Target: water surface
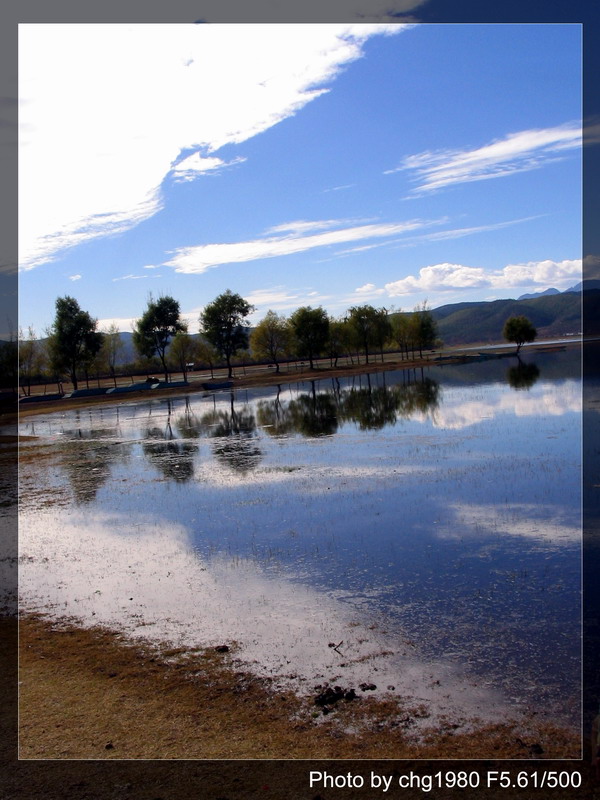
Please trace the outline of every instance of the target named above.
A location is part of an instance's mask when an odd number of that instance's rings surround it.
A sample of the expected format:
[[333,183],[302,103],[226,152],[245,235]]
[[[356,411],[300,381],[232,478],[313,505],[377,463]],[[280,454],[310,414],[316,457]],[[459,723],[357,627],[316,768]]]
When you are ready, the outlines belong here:
[[236,657],[245,665],[308,693],[324,683],[375,683],[378,693],[390,692],[425,701],[436,713],[490,718],[532,712],[577,725],[579,717],[580,655],[580,436],[581,408],[578,349],[536,355],[519,364],[507,358],[466,365],[372,374],[337,381],[328,379],[269,388],[97,406],[24,419],[20,433],[41,437],[21,450],[21,594],[23,606],[121,627],[130,634],[194,646],[236,642]]

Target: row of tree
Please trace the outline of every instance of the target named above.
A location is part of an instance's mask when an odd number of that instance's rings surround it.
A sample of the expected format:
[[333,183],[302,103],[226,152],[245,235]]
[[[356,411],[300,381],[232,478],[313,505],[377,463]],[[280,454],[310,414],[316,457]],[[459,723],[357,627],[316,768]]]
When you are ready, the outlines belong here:
[[[146,309],[133,327],[133,342],[137,352],[148,368],[159,362],[167,382],[170,369],[181,371],[186,379],[190,363],[200,362],[209,366],[212,372],[217,364],[224,363],[231,378],[234,357],[251,352],[250,360],[269,361],[279,373],[282,360],[307,359],[312,370],[317,358],[327,356],[334,367],[340,358],[347,357],[353,362],[363,353],[366,365],[377,352],[383,358],[384,350],[391,347],[407,359],[439,344],[435,320],[426,303],[419,305],[411,312],[392,312],[366,304],[351,307],[343,317],[333,318],[321,307],[302,306],[286,317],[270,310],[251,332],[248,317],[255,308],[240,295],[227,290],[206,306],[199,317],[200,337],[191,336],[181,316],[179,303],[172,296],[162,296],[155,300],[150,296]],[[33,329],[29,328],[27,337],[20,333],[19,366],[22,387],[29,394],[32,377],[48,370],[56,379],[66,375],[77,390],[80,374],[110,375],[115,382],[123,341],[117,328],[113,325],[103,332],[97,330],[97,322],[70,296],[57,298],[55,320],[47,333],[46,350],[42,349]],[[517,354],[523,343],[533,341],[537,332],[524,316],[507,320],[503,333],[506,339],[517,343]]]
[[[172,296],[150,297],[146,309],[133,327],[133,342],[142,364],[160,363],[167,382],[170,369],[182,371],[186,379],[190,363],[201,362],[212,369],[219,364],[225,364],[231,378],[235,359],[246,353],[246,360],[269,361],[279,373],[282,360],[307,359],[312,370],[317,358],[325,356],[336,366],[340,357],[359,358],[363,353],[366,364],[377,352],[383,357],[384,348],[392,346],[407,358],[435,346],[437,333],[433,318],[425,302],[410,313],[393,313],[367,305],[353,306],[343,318],[333,318],[321,307],[302,306],[286,317],[270,310],[251,332],[248,317],[255,308],[240,295],[227,290],[206,306],[200,315],[200,337],[192,336],[181,316],[179,303]],[[22,385],[27,394],[33,377],[45,372],[59,378],[66,375],[76,390],[81,375],[98,374],[110,375],[115,382],[123,342],[115,325],[102,332],[97,330],[97,323],[71,296],[57,298],[54,323],[47,332],[46,347],[42,347],[32,328],[20,334],[19,365]]]

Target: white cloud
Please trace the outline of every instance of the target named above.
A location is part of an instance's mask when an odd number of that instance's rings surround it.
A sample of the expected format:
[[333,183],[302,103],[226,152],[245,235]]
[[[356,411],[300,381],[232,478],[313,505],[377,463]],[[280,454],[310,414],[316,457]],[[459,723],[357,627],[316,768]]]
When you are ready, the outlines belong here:
[[346,184],[329,188],[323,190],[323,193],[335,192],[349,189],[354,187],[357,185],[354,183],[350,184]]
[[[239,263],[294,254],[320,247],[324,247],[344,242],[385,237],[407,232],[432,224],[421,220],[412,220],[407,222],[393,223],[382,223],[349,227],[306,236],[296,234],[299,226],[321,227],[323,223],[311,223],[299,222],[278,226],[277,230],[292,230],[291,235],[262,238],[243,242],[209,244],[183,248],[174,251],[174,257],[163,265],[173,267],[178,273],[197,274],[205,272],[210,268],[224,264]],[[332,221],[327,221],[326,226],[329,227]]]
[[569,123],[551,128],[527,130],[511,134],[476,149],[458,150],[427,151],[404,158],[399,167],[386,171],[387,175],[404,169],[413,172],[418,185],[414,192],[419,194],[437,190],[450,185],[500,177],[538,168],[561,157],[566,151],[581,148],[582,133],[580,124]]
[[145,279],[149,277],[148,275],[139,275],[129,274],[124,276],[115,278],[112,279],[113,282],[125,280],[130,280]]
[[513,265],[508,265],[501,270],[486,270],[481,267],[474,267],[457,264],[444,263],[420,268],[418,276],[410,275],[399,280],[387,283],[384,287],[391,297],[418,292],[441,292],[469,288],[481,288],[508,289],[528,287],[537,287],[565,289],[581,279],[582,263],[580,259],[557,262],[550,260]]
[[242,163],[247,160],[242,157],[238,157],[228,162],[216,157],[203,157],[198,151],[190,156],[177,163],[173,168],[173,174],[177,182],[188,182],[193,180],[200,174],[207,172],[216,172],[228,167]]
[[264,232],[266,236],[281,234],[287,234],[293,236],[302,235],[311,232],[339,227],[345,224],[354,224],[368,222],[372,220],[346,220],[330,219],[328,220],[314,220],[310,221],[304,220],[299,220],[283,223],[269,228]]
[[[394,24],[327,25],[59,24],[21,24],[19,31],[20,103],[20,236],[21,269],[30,269],[53,259],[62,250],[95,237],[123,232],[161,209],[160,185],[171,172],[179,178],[226,166],[211,159],[220,147],[245,141],[290,116],[324,92],[343,67],[362,55],[362,44],[372,35],[396,33],[408,27]],[[177,161],[192,148],[203,154]]]
[[259,321],[268,310],[283,312],[293,311],[302,306],[307,305],[316,306],[331,301],[331,296],[322,294],[314,290],[298,289],[289,289],[282,286],[270,287],[272,288],[257,289],[245,295],[244,299],[255,306],[255,311],[249,318],[251,322]]
[[[400,239],[390,239],[386,241],[373,243],[344,249],[336,252],[336,256],[345,256],[377,248],[390,246],[406,248],[422,242],[450,240],[501,229],[537,218],[537,216],[523,218],[485,225],[431,232],[416,236],[404,236]],[[448,218],[441,218],[426,224],[430,225],[440,225],[447,222]]]
[[71,281],[75,281],[80,280],[82,276],[80,274],[77,274],[69,276],[69,278]]
[[374,297],[379,296],[384,293],[384,289],[377,288],[374,283],[368,283],[364,285],[355,289],[355,294],[362,296]]
[[133,325],[139,317],[128,317],[126,318],[103,318],[98,320],[98,329],[106,331],[110,326],[115,325],[120,332],[133,332]]

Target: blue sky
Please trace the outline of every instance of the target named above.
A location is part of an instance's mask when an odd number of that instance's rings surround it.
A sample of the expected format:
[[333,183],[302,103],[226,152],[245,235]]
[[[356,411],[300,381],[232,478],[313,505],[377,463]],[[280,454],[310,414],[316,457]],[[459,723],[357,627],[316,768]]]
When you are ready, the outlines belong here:
[[20,25],[20,323],[41,332],[53,321],[55,297],[70,294],[105,327],[114,320],[125,331],[143,313],[149,295],[172,294],[194,333],[202,307],[228,287],[255,304],[254,323],[270,309],[286,314],[301,305],[321,305],[335,316],[360,302],[406,310],[427,299],[430,305],[510,297],[551,287],[565,289],[581,280],[581,29],[579,25],[30,25]]

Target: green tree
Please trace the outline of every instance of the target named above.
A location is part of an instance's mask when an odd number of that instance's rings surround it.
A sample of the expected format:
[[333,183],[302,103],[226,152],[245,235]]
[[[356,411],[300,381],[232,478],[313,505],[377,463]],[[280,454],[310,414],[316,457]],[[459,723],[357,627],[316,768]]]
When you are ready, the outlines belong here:
[[208,365],[211,373],[211,377],[214,378],[214,369],[219,357],[219,355],[215,348],[207,341],[202,338],[198,338],[196,346],[197,350],[197,358],[202,365]]
[[169,351],[169,361],[174,367],[182,372],[184,381],[187,381],[188,364],[194,361],[197,353],[197,340],[185,331],[178,331],[173,339]]
[[74,390],[78,389],[77,372],[82,368],[86,370],[102,346],[103,334],[96,330],[97,321],[92,318],[89,313],[82,310],[74,298],[67,296],[56,299],[56,312],[54,321],[49,333],[49,351],[51,366],[58,376],[66,373],[73,385]]
[[529,319],[522,315],[520,316],[513,316],[506,320],[503,330],[503,337],[509,342],[514,342],[517,346],[516,354],[518,354],[523,344],[533,342],[537,336],[537,331]]
[[421,304],[416,306],[413,313],[414,321],[414,331],[415,345],[419,350],[419,354],[422,359],[422,350],[432,349],[435,345],[437,338],[437,325],[429,308],[426,300]]
[[103,345],[100,353],[102,368],[106,370],[112,378],[115,386],[117,386],[116,377],[116,369],[120,354],[124,346],[118,327],[115,323],[112,323],[104,333]]
[[232,378],[232,356],[239,350],[248,349],[248,323],[245,319],[255,308],[238,294],[232,293],[231,290],[227,290],[206,306],[200,316],[200,332],[226,360],[228,371],[228,377]]
[[392,325],[391,337],[398,347],[403,359],[408,357],[408,352],[410,340],[410,331],[409,316],[404,312],[397,311],[392,318]]
[[366,305],[351,307],[348,312],[349,315],[348,320],[355,332],[356,338],[365,354],[365,360],[368,365],[369,361],[369,354],[370,348],[376,344],[376,340],[378,312],[373,306],[366,304]]
[[386,308],[377,309],[374,330],[374,339],[380,353],[382,362],[383,362],[384,358],[383,352],[386,345],[390,341],[392,334],[392,327],[388,313]]
[[263,319],[258,324],[252,333],[250,339],[250,345],[253,355],[261,359],[267,359],[273,362],[276,368],[276,373],[280,372],[280,358],[288,353],[290,348],[290,330],[286,319],[270,309]]
[[330,318],[329,327],[329,333],[327,343],[327,349],[330,360],[331,367],[337,367],[338,359],[347,352],[348,338],[346,331],[347,327],[346,321],[339,319]]
[[290,325],[294,335],[297,354],[302,358],[308,358],[310,363],[310,369],[314,369],[314,360],[324,349],[327,343],[329,331],[329,318],[322,307],[314,308],[307,306],[298,308],[290,317]]
[[180,307],[178,302],[170,296],[163,296],[154,301],[151,295],[146,310],[140,319],[134,324],[133,337],[134,345],[140,356],[150,358],[158,356],[162,365],[166,382],[168,382],[168,366],[166,360],[166,351],[170,341],[177,333],[186,330],[186,325],[180,320]]

